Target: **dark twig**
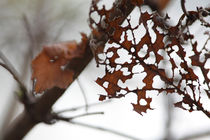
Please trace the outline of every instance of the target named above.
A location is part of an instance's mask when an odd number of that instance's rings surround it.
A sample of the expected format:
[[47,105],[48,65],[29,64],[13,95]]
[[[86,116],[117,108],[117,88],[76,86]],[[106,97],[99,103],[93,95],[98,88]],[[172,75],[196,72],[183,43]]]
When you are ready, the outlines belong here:
[[[67,109],[56,112],[54,113],[59,114],[67,112],[76,111],[77,111],[77,110],[85,108],[87,106],[82,105],[84,106],[80,106]],[[103,104],[111,102],[113,100],[107,100],[103,102],[101,102],[90,104],[88,105],[89,109],[91,107],[94,107],[98,105],[103,105]]]
[[187,17],[189,15],[187,11],[186,12],[185,4],[185,0],[181,0],[181,7],[183,12]]
[[74,116],[70,117],[67,117],[61,116],[55,113],[51,114],[53,115],[52,118],[56,120],[69,121],[70,121],[77,118],[84,117],[92,115],[99,115],[99,114],[103,115],[105,113],[103,112],[92,112],[90,113],[86,113]]
[[[207,45],[208,41],[210,41],[210,32],[206,32],[203,34],[208,35],[208,37],[204,44],[202,49],[204,49],[208,52],[210,52],[210,50],[208,50]],[[210,89],[210,88],[209,87],[209,89]]]
[[[65,121],[67,122],[72,124],[81,126],[93,129],[102,131],[110,133],[123,137],[133,140],[140,140],[140,139],[130,135],[126,134],[122,132],[121,132],[111,129],[98,126],[96,126],[89,124],[83,123],[76,121]],[[64,121],[66,120],[62,120]]]

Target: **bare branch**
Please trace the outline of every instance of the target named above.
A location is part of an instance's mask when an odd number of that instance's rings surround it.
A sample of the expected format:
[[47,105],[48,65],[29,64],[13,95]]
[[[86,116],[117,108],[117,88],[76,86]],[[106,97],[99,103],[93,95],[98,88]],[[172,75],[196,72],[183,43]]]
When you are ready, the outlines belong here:
[[93,112],[89,113],[86,113],[74,116],[70,117],[66,117],[62,116],[59,115],[54,113],[52,114],[52,118],[56,120],[68,121],[72,121],[70,120],[78,118],[92,115],[96,115],[101,114],[102,115],[105,113],[103,112]]
[[29,103],[32,99],[31,100],[27,94],[28,93],[27,90],[26,86],[23,84],[19,77],[18,73],[14,67],[2,52],[0,50],[0,59],[5,63],[0,62],[0,66],[1,66],[7,70],[13,77],[17,82],[19,86],[19,90],[16,93],[17,96],[20,101],[25,105]]
[[18,83],[19,85],[26,89],[26,88],[22,82],[21,81],[19,77],[18,73],[15,69],[14,67],[2,52],[0,50],[0,59],[5,63],[1,63],[0,61],[0,65],[6,69],[13,77]]
[[[77,111],[77,110],[85,108],[87,106],[82,105],[84,106],[79,106],[67,109],[65,109],[60,111],[54,112],[57,114],[65,113],[66,112]],[[109,99],[111,100],[102,101],[104,102],[99,102],[91,104],[88,105],[89,109],[91,107],[99,106],[97,105],[103,105],[107,103],[109,103],[113,100]]]
[[[205,32],[205,35],[208,35],[208,37],[204,44],[202,49],[204,49],[208,52],[210,53],[210,50],[208,50],[207,45],[208,41],[210,41],[210,32]],[[209,87],[209,89],[210,89],[210,88]]]
[[181,6],[182,10],[187,17],[189,15],[187,11],[186,12],[185,4],[185,0],[181,0]]

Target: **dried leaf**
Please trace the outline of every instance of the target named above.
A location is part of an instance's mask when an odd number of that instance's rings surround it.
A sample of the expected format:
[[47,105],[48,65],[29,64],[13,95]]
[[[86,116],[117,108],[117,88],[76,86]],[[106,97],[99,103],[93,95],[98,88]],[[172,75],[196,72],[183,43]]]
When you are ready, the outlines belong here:
[[[105,75],[101,78],[99,78],[95,81],[106,90],[108,98],[116,98],[123,97],[129,93],[137,93],[137,104],[132,104],[135,111],[142,115],[143,112],[146,113],[148,109],[153,109],[149,106],[153,98],[146,98],[146,91],[156,90],[160,93],[164,91],[167,94],[176,94],[184,98],[175,104],[176,107],[180,107],[189,111],[200,110],[209,115],[206,110],[202,107],[202,103],[200,101],[201,95],[200,97],[201,91],[206,94],[210,94],[204,89],[199,81],[199,77],[196,74],[192,66],[199,66],[205,79],[206,84],[209,85],[209,78],[206,74],[210,71],[204,68],[208,58],[201,62],[200,59],[201,55],[206,56],[209,55],[197,51],[197,43],[191,44],[192,50],[195,54],[190,57],[187,54],[185,46],[183,44],[189,40],[193,39],[195,37],[185,30],[195,22],[196,18],[199,20],[199,11],[189,11],[190,14],[194,15],[195,19],[190,19],[184,17],[187,15],[182,15],[177,25],[171,26],[165,21],[169,19],[169,16],[163,17],[156,13],[150,14],[147,12],[140,12],[139,24],[135,27],[131,26],[130,19],[127,19],[127,26],[121,26],[118,18],[111,20],[109,16],[113,9],[107,10],[104,8],[98,10],[96,2],[92,6],[90,13],[90,27],[94,31],[96,27],[104,31],[109,39],[109,44],[117,44],[117,47],[114,45],[105,49],[104,53],[107,57],[98,64],[105,66]],[[131,80],[137,73],[133,72],[133,68],[140,65],[143,69],[143,72],[139,72],[147,74],[142,81],[145,85],[141,89],[137,88],[131,91],[128,87],[119,86],[120,80],[124,85],[127,80]],[[135,36],[136,29],[140,28],[142,25],[146,32],[139,42],[136,42],[138,36]],[[155,4],[157,9],[161,10],[166,6],[169,1],[157,0],[159,1],[145,1],[148,2],[156,2]],[[153,87],[155,82],[154,77],[159,76],[164,85],[157,88]],[[123,51],[127,53],[127,61],[119,62],[118,60],[123,56],[118,51]],[[98,24],[91,16],[94,12],[98,13],[100,19]],[[132,2],[139,6],[143,3],[141,1],[132,0]],[[139,54],[146,46],[145,55],[141,56]],[[169,66],[161,67],[162,62],[167,62]],[[101,95],[99,100],[105,100],[107,96]],[[143,106],[139,101],[143,100],[147,103]],[[182,104],[188,104],[190,108],[185,108]],[[127,74],[122,73],[123,69],[127,69]],[[126,32],[131,32],[130,40]],[[106,28],[102,27],[102,18],[105,19],[103,24]],[[191,59],[192,65],[185,60]],[[126,93],[122,94],[120,90],[124,90]],[[150,35],[152,31],[156,37]],[[151,56],[153,56],[153,62],[151,62]],[[175,59],[181,59],[180,63]],[[170,70],[171,76],[167,75]],[[159,32],[161,28],[162,32]]]
[[40,93],[48,89],[55,87],[63,88],[67,88],[72,81],[73,81],[74,71],[68,68],[67,65],[72,62],[73,62],[75,58],[82,58],[86,47],[87,38],[83,33],[82,36],[82,43],[78,44],[74,41],[67,42],[55,44],[47,46],[44,46],[43,50],[42,51],[32,62],[32,70],[33,68],[32,80],[35,80],[35,91],[36,93]]

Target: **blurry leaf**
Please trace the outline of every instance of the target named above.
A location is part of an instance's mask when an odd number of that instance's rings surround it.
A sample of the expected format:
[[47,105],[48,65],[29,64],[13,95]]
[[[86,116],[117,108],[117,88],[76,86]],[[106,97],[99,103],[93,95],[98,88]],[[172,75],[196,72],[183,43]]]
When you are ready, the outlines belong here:
[[160,11],[164,9],[168,4],[170,1],[171,0],[145,0],[145,3],[149,5],[153,10],[157,10]]
[[33,72],[32,79],[35,80],[35,91],[38,93],[42,92],[48,89],[55,87],[63,88],[67,88],[69,84],[73,81],[74,71],[68,68],[67,65],[76,58],[78,58],[83,57],[86,46],[87,38],[83,33],[82,35],[83,39],[81,44],[78,44],[74,41],[67,42],[45,46],[42,51],[32,62],[32,66]]

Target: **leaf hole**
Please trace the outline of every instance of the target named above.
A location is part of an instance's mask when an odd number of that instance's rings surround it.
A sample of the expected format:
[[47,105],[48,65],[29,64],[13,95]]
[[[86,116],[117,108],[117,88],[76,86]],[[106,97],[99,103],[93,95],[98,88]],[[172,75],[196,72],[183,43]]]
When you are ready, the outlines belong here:
[[130,70],[129,72],[127,67],[123,67],[125,68],[121,68],[121,71],[124,73],[122,74],[126,76],[129,75],[131,74]]
[[190,106],[188,104],[182,103],[182,105],[185,109],[190,110]]
[[106,56],[109,58],[111,58],[112,57],[114,53],[112,52],[107,52]]
[[115,69],[115,71],[117,71],[121,69],[123,67],[121,65],[117,65]]
[[156,58],[154,52],[150,52],[149,55],[149,57],[145,60],[144,61],[145,63],[150,64],[155,64]]
[[123,43],[125,40],[125,32],[121,32],[123,33],[121,34],[119,43]]
[[105,81],[103,84],[104,89],[105,88],[108,88],[109,82]]
[[115,60],[116,63],[122,64],[127,63],[125,62],[131,63],[131,61],[132,55],[129,55],[129,52],[126,50],[122,48],[120,49],[118,49],[117,52],[120,57],[116,59]]
[[135,52],[135,48],[133,47],[132,46],[130,50],[133,54]]
[[147,101],[144,99],[140,99],[139,104],[143,106],[146,106],[147,105]]
[[100,20],[100,14],[99,16],[98,12],[94,11],[96,12],[91,13],[90,17],[93,19],[94,19],[94,21],[98,24]]
[[146,30],[144,26],[142,25],[144,24],[140,24],[138,27],[138,28],[133,31],[135,39],[136,39],[136,43],[138,44],[145,35],[146,34]]
[[152,27],[154,26],[154,22],[151,21],[153,20],[149,20],[147,21],[147,25],[149,29],[150,30],[148,30],[151,38],[151,42],[154,43],[156,40],[157,36],[153,30]]
[[138,53],[138,56],[142,58],[143,57],[147,54],[148,47],[145,43]]

